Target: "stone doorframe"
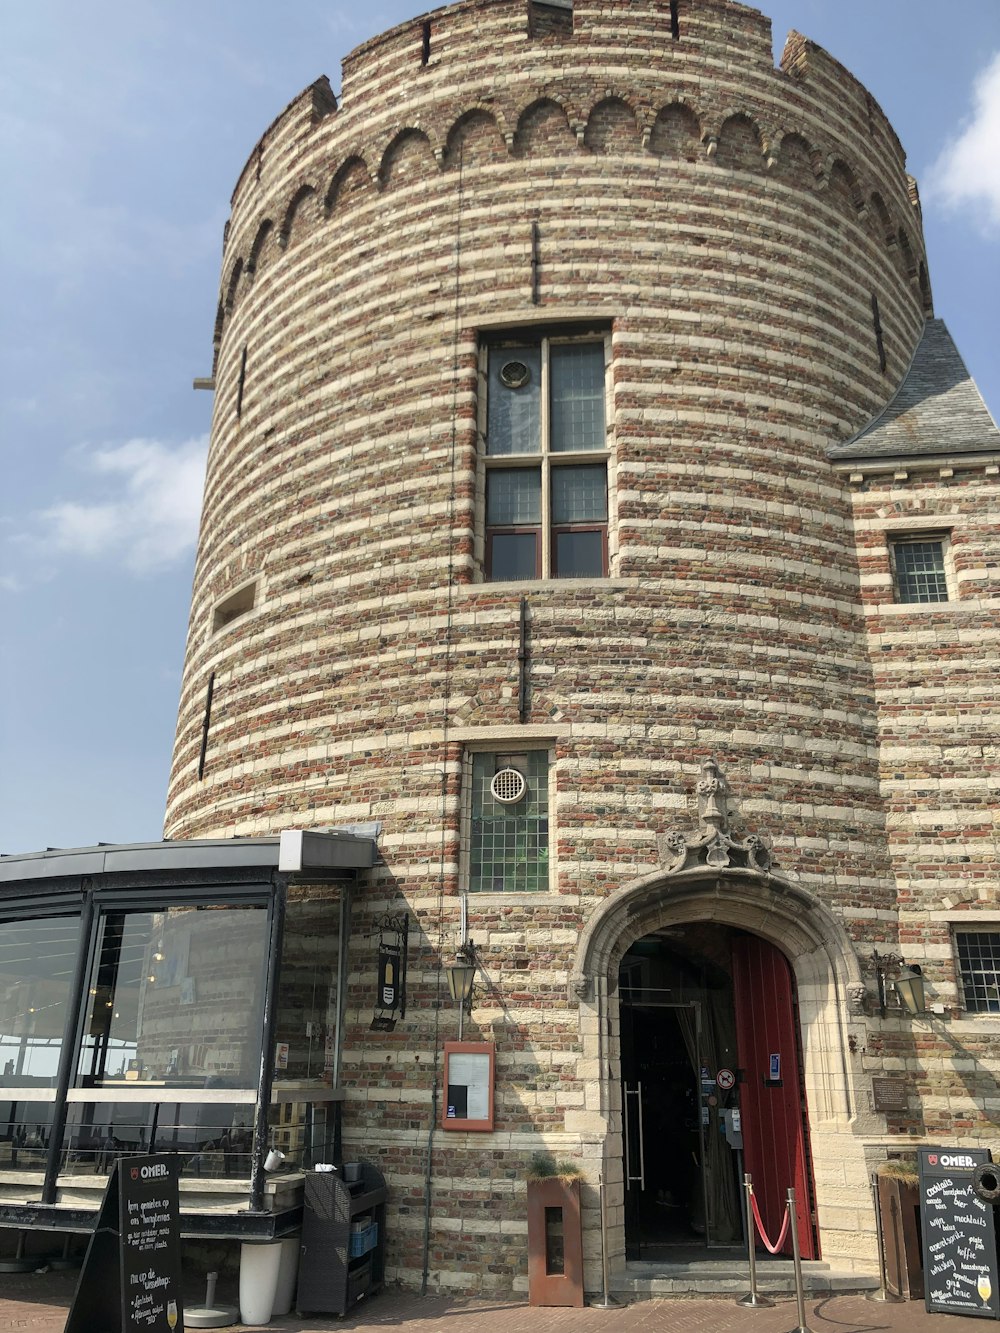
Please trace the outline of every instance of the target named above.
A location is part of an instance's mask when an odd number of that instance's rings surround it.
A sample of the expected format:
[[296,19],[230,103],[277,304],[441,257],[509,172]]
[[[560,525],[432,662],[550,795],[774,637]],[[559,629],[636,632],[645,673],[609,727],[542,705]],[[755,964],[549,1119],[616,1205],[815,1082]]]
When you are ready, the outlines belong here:
[[[663,927],[712,922],[749,931],[773,943],[786,955],[792,968],[798,997],[803,1065],[814,1166],[836,1158],[847,1168],[847,1179],[867,1180],[855,1078],[849,1054],[851,1038],[863,1045],[865,1028],[860,1002],[864,989],[858,957],[843,924],[817,896],[771,870],[730,866],[719,872],[702,865],[651,873],[614,892],[595,909],[581,933],[571,975],[571,992],[580,1005],[581,1069],[587,1071],[586,1118],[594,1175],[600,1170],[608,1188],[609,1259],[618,1270],[624,1262],[624,1195],[621,1170],[622,1130],[617,980],[621,959],[634,942]],[[841,1222],[817,1170],[817,1200],[823,1249],[868,1268],[869,1237],[857,1245],[857,1213]],[[825,1194],[833,1206],[824,1209]]]

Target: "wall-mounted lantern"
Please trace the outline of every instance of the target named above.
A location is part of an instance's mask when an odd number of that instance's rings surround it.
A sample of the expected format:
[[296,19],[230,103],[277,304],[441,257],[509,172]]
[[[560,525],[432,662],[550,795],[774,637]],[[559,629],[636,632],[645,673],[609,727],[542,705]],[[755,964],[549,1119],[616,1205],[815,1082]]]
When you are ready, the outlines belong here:
[[459,947],[454,963],[444,965],[451,999],[459,1006],[459,1040],[462,1040],[465,1012],[471,1012],[471,1002],[475,977],[478,966],[478,952],[472,939],[468,939]]

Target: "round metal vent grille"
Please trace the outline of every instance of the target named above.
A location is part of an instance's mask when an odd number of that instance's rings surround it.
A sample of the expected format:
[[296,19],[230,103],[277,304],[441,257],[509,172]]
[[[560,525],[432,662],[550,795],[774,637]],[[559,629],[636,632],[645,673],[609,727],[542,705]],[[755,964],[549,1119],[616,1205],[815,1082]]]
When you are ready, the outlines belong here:
[[527,785],[524,776],[514,768],[506,768],[499,771],[493,776],[490,787],[493,798],[500,803],[513,804],[521,800],[526,793]]
[[530,368],[521,361],[513,360],[502,365],[499,374],[500,381],[503,385],[511,389],[519,389],[525,386],[530,378]]

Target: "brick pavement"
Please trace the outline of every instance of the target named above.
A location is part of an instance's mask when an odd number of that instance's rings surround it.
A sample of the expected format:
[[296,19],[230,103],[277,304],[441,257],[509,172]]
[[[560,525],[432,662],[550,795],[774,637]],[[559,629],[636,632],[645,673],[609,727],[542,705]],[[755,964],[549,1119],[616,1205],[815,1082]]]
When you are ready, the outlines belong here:
[[[671,1333],[789,1333],[797,1327],[795,1302],[782,1301],[770,1309],[747,1310],[730,1299],[643,1301],[615,1311],[531,1308],[521,1303],[455,1299],[439,1295],[420,1296],[390,1287],[342,1319],[292,1316],[276,1319],[262,1329],[262,1333],[319,1333],[336,1328],[361,1333],[412,1323],[415,1333],[491,1333],[500,1324],[504,1333],[592,1333],[612,1327],[616,1333],[648,1333],[670,1328]],[[926,1314],[921,1303],[875,1304],[857,1296],[836,1296],[807,1302],[807,1324],[812,1333],[984,1333],[980,1322],[972,1318]],[[0,1275],[0,1331],[29,1330],[33,1333],[61,1333],[77,1276],[71,1273]]]

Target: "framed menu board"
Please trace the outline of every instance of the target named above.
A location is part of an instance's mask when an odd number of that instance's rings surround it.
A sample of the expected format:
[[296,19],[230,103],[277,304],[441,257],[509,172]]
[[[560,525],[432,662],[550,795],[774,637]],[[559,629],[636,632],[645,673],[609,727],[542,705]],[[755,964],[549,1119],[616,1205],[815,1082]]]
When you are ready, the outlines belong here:
[[495,1047],[491,1042],[445,1042],[444,1051],[444,1072],[445,1094],[442,1116],[442,1128],[447,1130],[492,1131],[494,1127],[494,1093]]
[[974,1167],[992,1160],[988,1149],[920,1148],[919,1153],[919,1182],[926,1310],[933,1313],[950,1313],[994,1319],[1000,1318],[1000,1283],[993,1207],[978,1198],[971,1187]]

